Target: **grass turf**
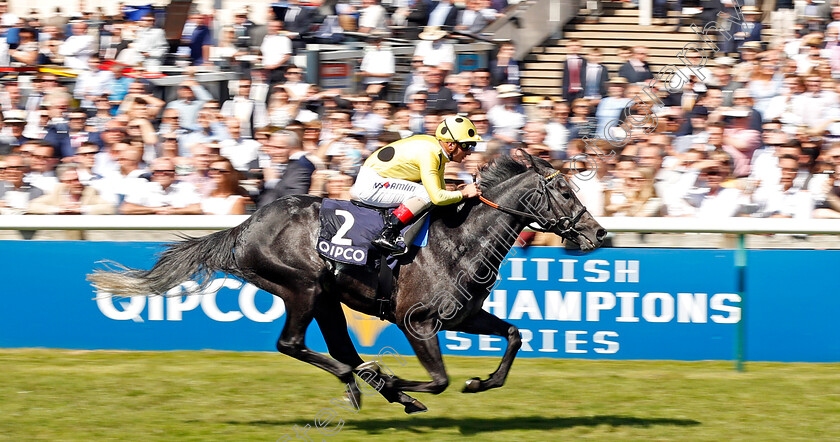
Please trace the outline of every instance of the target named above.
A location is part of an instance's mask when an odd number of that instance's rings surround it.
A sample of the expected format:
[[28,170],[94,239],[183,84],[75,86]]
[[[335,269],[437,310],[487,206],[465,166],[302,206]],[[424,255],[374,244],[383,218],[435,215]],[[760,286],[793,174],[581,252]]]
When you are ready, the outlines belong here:
[[[380,396],[364,396],[363,408],[356,414],[331,404],[331,399],[342,397],[342,386],[331,375],[279,354],[216,352],[101,352],[25,349],[0,351],[0,440],[278,440],[288,434],[295,441],[294,426],[312,425],[318,411],[331,406],[345,425],[329,438],[310,428],[311,440],[389,441],[416,440],[549,441],[577,438],[623,440],[792,440],[837,439],[840,435],[840,364],[803,364],[749,363],[747,373],[736,373],[728,362],[605,361],[518,359],[504,388],[473,395],[459,393],[465,379],[494,371],[497,359],[448,357],[446,361],[452,384],[442,395],[413,394],[430,409],[426,414],[406,416],[400,406],[386,403]],[[428,379],[415,358],[408,358],[405,367],[391,367],[404,379]]]

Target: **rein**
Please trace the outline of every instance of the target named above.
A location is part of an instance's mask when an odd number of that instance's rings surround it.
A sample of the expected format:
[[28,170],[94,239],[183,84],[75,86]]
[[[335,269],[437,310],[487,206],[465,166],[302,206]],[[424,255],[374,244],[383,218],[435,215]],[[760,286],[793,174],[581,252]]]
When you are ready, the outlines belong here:
[[[495,209],[511,215],[534,219],[539,227],[538,231],[547,232],[552,231],[555,227],[560,226],[559,234],[564,237],[572,233],[579,235],[583,233],[574,228],[586,211],[585,207],[573,216],[565,215],[557,219],[552,218],[544,225],[540,222],[540,218],[532,213],[520,211],[512,208],[504,207],[486,198],[482,195],[479,195],[479,200],[483,203]],[[562,172],[558,171],[542,178],[543,190],[545,192],[548,182]],[[548,202],[549,208],[551,208],[550,200],[547,194],[544,194]],[[554,214],[553,209],[550,213]]]

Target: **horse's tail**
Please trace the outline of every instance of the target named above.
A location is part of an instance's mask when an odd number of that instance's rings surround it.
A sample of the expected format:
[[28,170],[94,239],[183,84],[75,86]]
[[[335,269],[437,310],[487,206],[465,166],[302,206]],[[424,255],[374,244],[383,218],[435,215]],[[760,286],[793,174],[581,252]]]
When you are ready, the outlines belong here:
[[239,277],[245,277],[235,261],[234,250],[241,232],[250,221],[246,221],[239,226],[202,237],[187,237],[182,241],[168,244],[151,270],[132,269],[113,262],[105,261],[107,269],[98,269],[87,275],[87,279],[100,294],[109,294],[121,296],[150,295],[162,295],[172,288],[188,280],[196,281],[199,285],[189,292],[200,292],[213,281],[215,272],[219,271]]

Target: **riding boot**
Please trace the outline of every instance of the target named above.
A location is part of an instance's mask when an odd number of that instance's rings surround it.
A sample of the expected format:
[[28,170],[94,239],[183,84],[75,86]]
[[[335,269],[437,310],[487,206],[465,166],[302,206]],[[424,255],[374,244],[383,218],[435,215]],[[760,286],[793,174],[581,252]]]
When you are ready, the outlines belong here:
[[382,230],[372,242],[373,245],[391,254],[403,251],[403,248],[397,244],[398,237],[401,230],[405,225],[394,213],[391,213],[386,220]]

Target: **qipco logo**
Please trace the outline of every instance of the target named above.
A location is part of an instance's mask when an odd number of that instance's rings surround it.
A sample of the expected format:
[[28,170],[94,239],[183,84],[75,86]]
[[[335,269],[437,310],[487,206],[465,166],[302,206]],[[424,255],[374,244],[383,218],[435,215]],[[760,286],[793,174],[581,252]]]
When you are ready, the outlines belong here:
[[[114,320],[131,320],[143,322],[143,310],[147,310],[146,318],[150,321],[181,321],[183,313],[200,308],[208,318],[220,322],[231,322],[246,318],[255,322],[271,322],[281,317],[285,312],[285,305],[280,298],[258,290],[254,285],[227,278],[214,279],[206,289],[197,294],[185,295],[181,293],[192,293],[198,288],[197,282],[188,281],[168,291],[166,296],[118,298],[103,293],[95,299],[99,310],[107,317]],[[231,300],[227,300],[225,311],[217,304],[217,298],[237,295],[230,290],[238,290],[238,307],[233,309]],[[258,309],[256,300],[258,296],[266,301],[258,304],[268,304],[267,298],[271,298],[271,304],[265,312]]]

